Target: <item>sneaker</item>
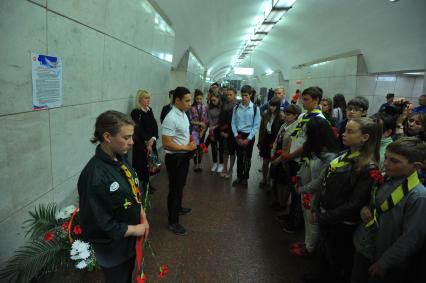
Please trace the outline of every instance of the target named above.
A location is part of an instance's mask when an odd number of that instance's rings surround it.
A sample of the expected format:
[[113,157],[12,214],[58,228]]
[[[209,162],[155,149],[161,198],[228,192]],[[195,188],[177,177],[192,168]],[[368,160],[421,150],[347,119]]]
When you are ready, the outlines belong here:
[[241,184],[242,180],[239,178],[238,178],[234,180],[232,184],[232,186],[236,186],[240,184]]
[[174,234],[183,236],[184,235],[188,234],[187,233],[186,229],[180,224],[179,223],[175,223],[173,224],[169,224],[168,227],[173,233],[174,231]]
[[216,172],[221,173],[222,173],[224,168],[223,164],[219,164],[217,168]]
[[291,254],[295,256],[309,258],[307,257],[311,257],[313,254],[313,252],[309,252],[304,245],[298,248],[294,248],[290,250]]
[[179,215],[186,215],[191,213],[192,212],[192,208],[181,208],[179,212]]
[[295,230],[294,224],[290,223],[292,222],[286,221],[283,224],[283,231],[284,231],[291,234],[294,233],[295,233],[296,229]]
[[247,179],[243,179],[241,182],[241,185],[244,187],[248,187],[248,180]]
[[218,168],[218,164],[217,163],[213,163],[213,165],[211,169],[211,172],[216,172],[217,168]]

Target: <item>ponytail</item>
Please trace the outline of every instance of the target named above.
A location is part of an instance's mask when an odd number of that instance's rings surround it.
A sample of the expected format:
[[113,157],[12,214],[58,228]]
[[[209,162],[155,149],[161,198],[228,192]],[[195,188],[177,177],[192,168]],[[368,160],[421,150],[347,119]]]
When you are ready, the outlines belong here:
[[380,159],[380,151],[382,131],[382,123],[380,119],[375,119],[364,117],[350,120],[358,124],[363,135],[364,134],[368,134],[369,136],[368,140],[364,143],[360,150],[360,156],[358,157],[354,167],[355,171],[359,172],[359,171],[370,163],[378,164]]

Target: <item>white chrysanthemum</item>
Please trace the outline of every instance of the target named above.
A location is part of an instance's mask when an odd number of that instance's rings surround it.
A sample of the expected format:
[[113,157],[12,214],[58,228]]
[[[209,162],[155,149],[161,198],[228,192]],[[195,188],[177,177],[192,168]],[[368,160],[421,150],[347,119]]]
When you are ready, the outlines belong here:
[[80,253],[86,251],[88,251],[90,248],[90,244],[80,240],[76,240],[76,242],[75,240],[72,246],[72,248],[74,248]]
[[68,219],[72,214],[76,208],[74,205],[71,205],[61,209],[55,216],[55,217],[57,220],[64,219]]
[[70,251],[71,259],[76,260],[85,259],[89,258],[91,254],[90,249],[90,244],[88,243],[86,243],[80,240],[76,240],[72,245],[72,246]]
[[84,251],[79,254],[80,258],[86,260],[84,259],[88,259],[90,256],[90,251],[86,250],[88,251]]
[[76,263],[76,268],[81,269],[83,269],[87,267],[87,262],[84,260],[80,261],[77,265]]

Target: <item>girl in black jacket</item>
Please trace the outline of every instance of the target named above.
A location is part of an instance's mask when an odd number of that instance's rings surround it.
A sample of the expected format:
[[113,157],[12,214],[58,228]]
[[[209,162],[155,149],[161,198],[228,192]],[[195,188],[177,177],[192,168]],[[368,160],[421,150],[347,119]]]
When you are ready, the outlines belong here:
[[322,262],[327,264],[321,270],[328,278],[327,282],[349,282],[354,250],[352,239],[355,229],[361,220],[359,215],[361,208],[369,203],[374,180],[370,175],[372,171],[378,169],[380,143],[382,130],[380,124],[370,118],[358,118],[348,121],[343,137],[343,144],[349,148],[330,163],[327,174],[323,182],[323,188],[320,196],[318,216],[323,244],[325,258]]

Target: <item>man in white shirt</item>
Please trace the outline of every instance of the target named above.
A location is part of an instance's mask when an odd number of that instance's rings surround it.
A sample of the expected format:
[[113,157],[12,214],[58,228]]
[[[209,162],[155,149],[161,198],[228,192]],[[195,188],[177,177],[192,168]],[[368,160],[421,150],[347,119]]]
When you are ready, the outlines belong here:
[[196,149],[195,143],[190,140],[190,133],[189,128],[190,122],[185,112],[190,109],[191,101],[191,95],[189,90],[184,87],[177,87],[174,92],[173,97],[173,107],[164,119],[162,126],[162,142],[166,153],[165,162],[168,174],[169,180],[168,209],[168,217],[169,229],[173,231],[176,235],[187,235],[186,229],[179,223],[179,215],[189,214],[193,209],[187,208],[182,207],[182,201],[183,187],[185,186],[189,165],[189,161],[192,156],[192,152]]

